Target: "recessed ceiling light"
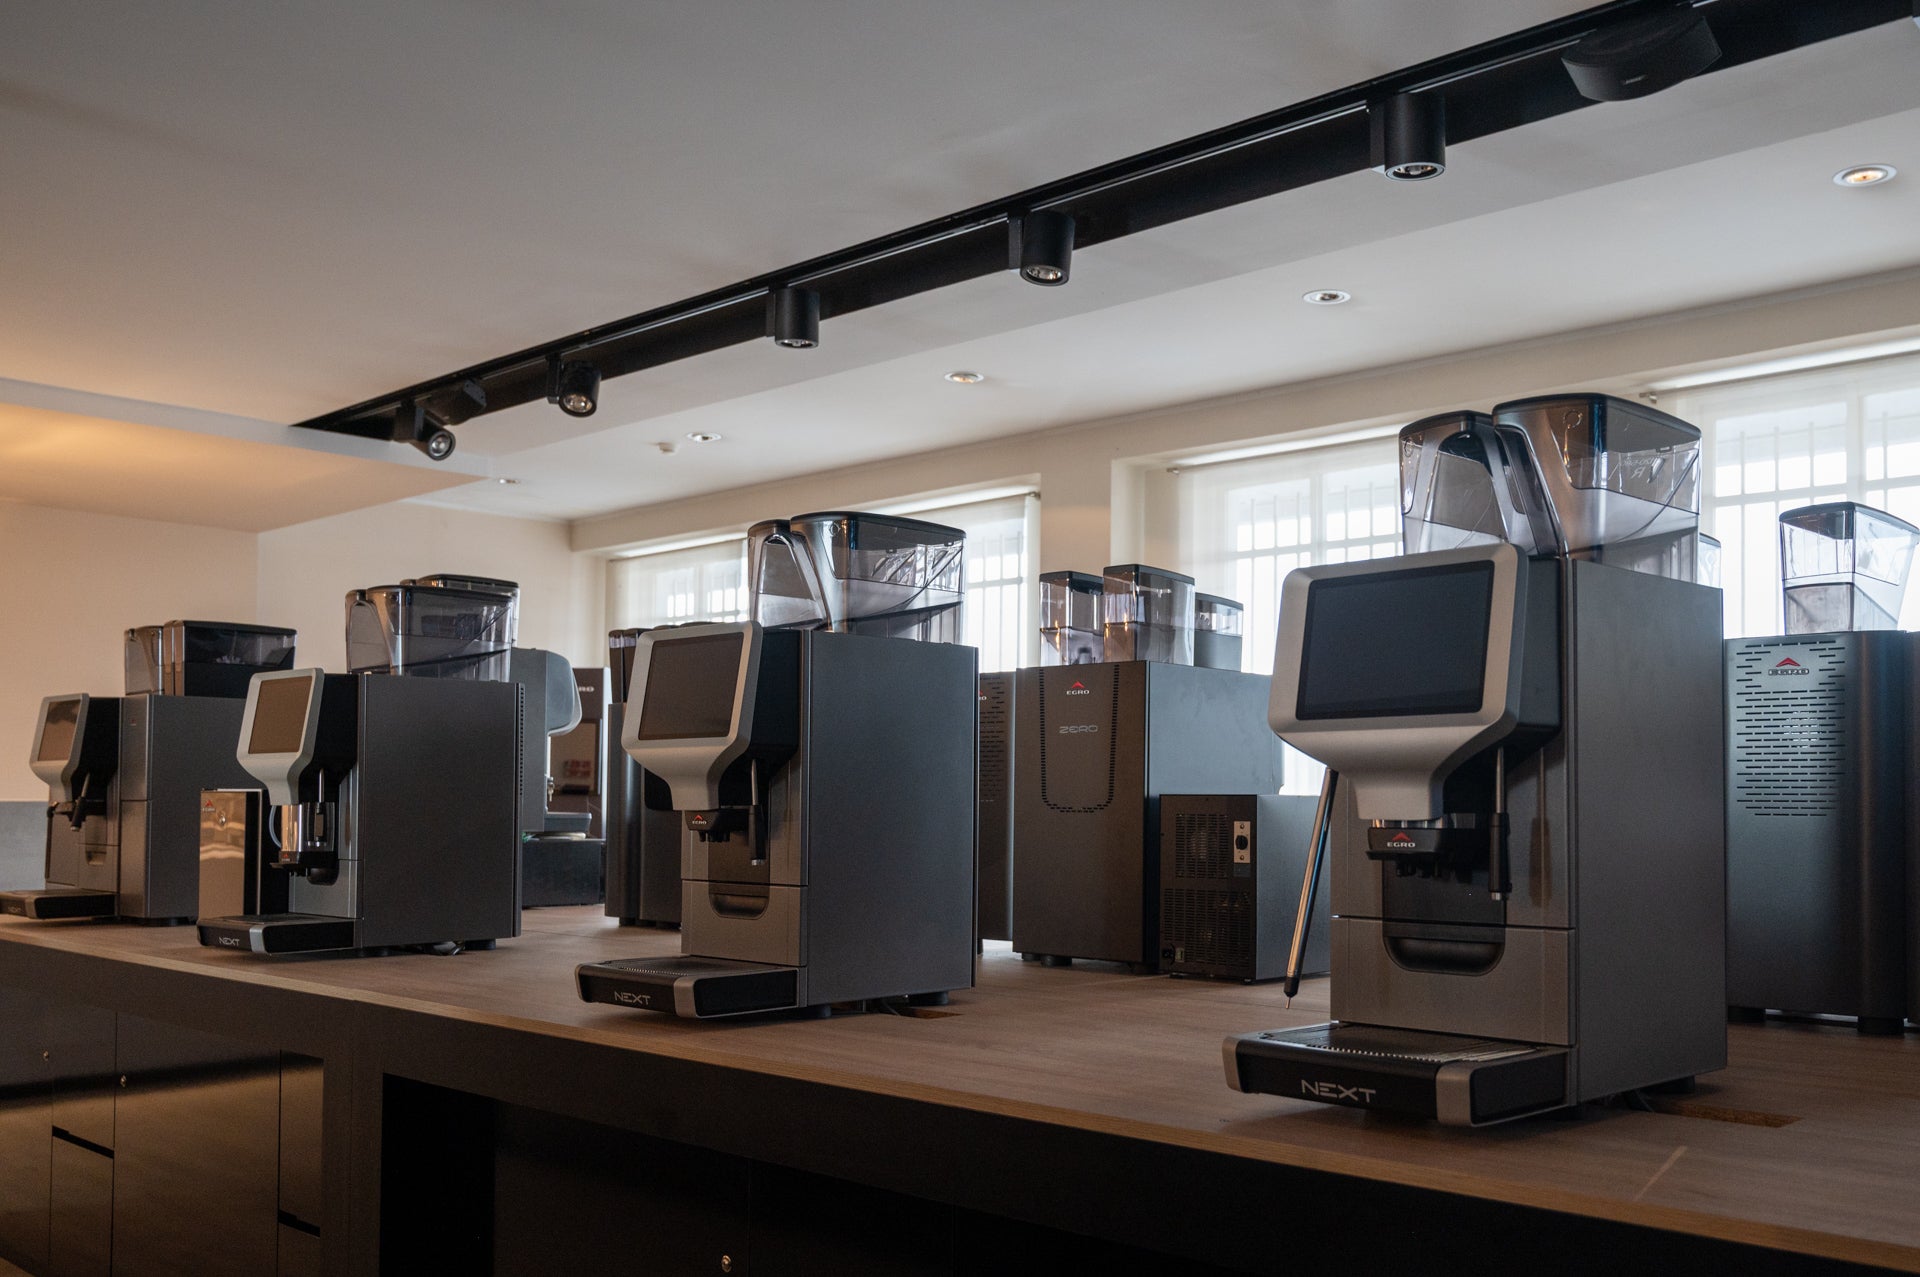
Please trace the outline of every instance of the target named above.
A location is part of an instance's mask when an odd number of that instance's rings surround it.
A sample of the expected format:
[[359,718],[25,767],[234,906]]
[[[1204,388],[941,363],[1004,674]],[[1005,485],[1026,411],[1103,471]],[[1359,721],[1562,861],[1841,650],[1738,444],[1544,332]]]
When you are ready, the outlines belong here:
[[520,484],[521,480],[517,478],[504,477],[500,477],[495,480],[498,484],[511,486]]
[[708,443],[721,440],[722,436],[716,433],[697,431],[687,433],[686,438],[697,443]]
[[1345,290],[1333,289],[1315,289],[1302,294],[1302,300],[1311,305],[1329,306],[1342,304],[1351,300],[1351,294]]
[[1892,179],[1898,172],[1892,165],[1872,164],[1849,167],[1835,174],[1832,180],[1838,185],[1845,187],[1860,187],[1880,184]]
[[968,385],[979,384],[986,379],[984,374],[975,371],[963,370],[956,370],[946,374],[944,379],[955,384]]

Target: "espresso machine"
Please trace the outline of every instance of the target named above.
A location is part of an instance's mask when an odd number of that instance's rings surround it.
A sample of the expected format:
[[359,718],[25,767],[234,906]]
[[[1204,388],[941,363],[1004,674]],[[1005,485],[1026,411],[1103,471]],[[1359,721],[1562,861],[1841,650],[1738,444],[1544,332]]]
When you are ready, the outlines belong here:
[[[1277,735],[1329,767],[1308,849],[1327,866],[1331,895],[1331,1023],[1229,1037],[1223,1049],[1232,1088],[1479,1126],[1645,1088],[1680,1087],[1725,1063],[1725,872],[1719,594],[1691,580],[1698,506],[1697,429],[1631,401],[1572,394],[1417,422],[1401,432],[1405,557],[1296,569],[1283,583],[1269,721]],[[1303,884],[1286,980],[1296,990],[1312,903],[1312,869]]]
[[525,752],[541,736],[527,726],[545,712],[527,691],[543,679],[513,680],[517,598],[491,581],[455,585],[400,583],[348,595],[347,660],[364,672],[332,675],[313,668],[254,676],[237,736],[239,761],[276,809],[265,876],[285,884],[286,910],[200,919],[201,944],[268,954],[423,947],[450,953],[519,934]]
[[582,1000],[704,1018],[791,1009],[826,1015],[833,1005],[900,997],[936,1003],[972,983],[974,953],[976,653],[942,636],[959,637],[964,533],[935,524],[856,513],[831,513],[755,525],[748,541],[752,621],[657,628],[638,635],[622,724],[622,747],[648,775],[647,804],[668,806],[682,818],[682,955],[588,963],[576,971]]
[[228,622],[172,621],[125,632],[125,696],[65,695],[43,700],[30,763],[50,788],[45,890],[0,892],[0,912],[37,919],[114,917],[151,924],[179,924],[200,916],[258,909],[257,877],[231,864],[234,854],[248,855],[253,782],[232,757],[231,743],[238,733],[247,681],[257,671],[288,668],[293,658],[293,630]]
[[[1193,665],[1195,597],[1190,577],[1137,564],[1108,567],[1103,577],[1073,576],[1103,582],[1103,661],[1050,664],[1016,673],[1012,944],[1025,957],[1053,967],[1085,959],[1123,962],[1140,973],[1156,970],[1161,959],[1161,794],[1273,794],[1282,785],[1283,750],[1265,723],[1268,677]],[[1061,592],[1071,594],[1078,581],[1063,580]]]
[[1909,790],[1917,723],[1912,636],[1895,628],[1920,529],[1883,511],[1845,500],[1790,510],[1779,517],[1785,634],[1727,641],[1725,670],[1728,724],[1728,1000],[1733,1020],[1758,1022],[1768,1010],[1853,1017],[1862,1034],[1898,1034],[1911,1012],[1907,956],[1911,923],[1906,895],[1912,839],[1920,829]]
[[609,671],[612,695],[606,712],[609,759],[604,795],[606,844],[605,912],[624,926],[679,927],[681,920],[681,857],[682,823],[662,789],[657,792],[654,805],[645,800],[649,784],[658,785],[620,745],[626,702],[630,692],[635,651],[644,627],[609,632]]

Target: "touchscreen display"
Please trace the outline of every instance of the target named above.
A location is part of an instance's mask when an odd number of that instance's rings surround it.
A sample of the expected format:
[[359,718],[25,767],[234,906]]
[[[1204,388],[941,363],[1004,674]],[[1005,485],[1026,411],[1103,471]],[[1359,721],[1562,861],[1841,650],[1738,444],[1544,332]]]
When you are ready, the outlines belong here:
[[64,761],[71,756],[82,701],[76,697],[52,702],[47,706],[46,719],[35,756],[35,762]]
[[305,743],[308,709],[314,689],[315,675],[282,678],[257,678],[254,687],[254,712],[247,752],[253,755],[298,754]]
[[746,636],[738,631],[723,634],[659,640],[653,644],[646,673],[637,740],[700,739],[727,736],[731,731],[735,695]]
[[1481,708],[1493,590],[1493,563],[1477,562],[1313,581],[1308,592],[1296,716],[1306,720],[1470,713]]

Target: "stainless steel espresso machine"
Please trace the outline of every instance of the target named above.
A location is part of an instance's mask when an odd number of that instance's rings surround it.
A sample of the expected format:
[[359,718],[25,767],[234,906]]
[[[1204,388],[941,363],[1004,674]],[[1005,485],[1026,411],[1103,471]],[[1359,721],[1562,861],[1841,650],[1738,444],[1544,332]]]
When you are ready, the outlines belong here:
[[29,763],[50,787],[45,890],[0,892],[0,912],[38,919],[115,917],[152,924],[178,924],[206,915],[258,910],[257,878],[238,863],[257,853],[244,838],[258,787],[231,756],[248,681],[256,671],[288,668],[293,658],[294,630],[227,622],[173,621],[125,632],[126,696],[57,695],[43,701]]
[[705,1018],[789,1009],[825,1014],[832,1005],[899,997],[936,1002],[973,982],[976,653],[946,639],[960,634],[962,532],[939,525],[856,513],[831,513],[757,526],[749,538],[753,621],[658,628],[637,636],[621,745],[650,778],[649,805],[664,799],[682,818],[682,956],[583,964],[576,981],[583,1000]]
[[477,587],[404,583],[348,595],[348,663],[370,667],[367,673],[329,674],[315,668],[255,676],[237,737],[239,761],[278,810],[266,876],[286,880],[287,910],[200,920],[201,944],[271,954],[335,950],[380,951],[398,947],[482,948],[519,933],[524,750],[540,736],[527,730],[526,687],[511,679],[517,600],[486,582]]
[[[1695,1075],[1724,1066],[1725,911],[1719,594],[1690,579],[1698,495],[1697,429],[1627,400],[1577,394],[1418,422],[1402,431],[1405,558],[1297,569],[1283,583],[1270,718],[1275,733],[1330,768],[1311,846],[1330,860],[1332,1023],[1227,1038],[1225,1072],[1233,1088],[1480,1126],[1643,1088],[1689,1085]],[[1292,993],[1303,936],[1297,926],[1288,979]]]
[[1907,897],[1914,834],[1920,830],[1910,787],[1919,725],[1912,636],[1896,627],[1920,529],[1889,514],[1852,502],[1833,502],[1786,511],[1780,517],[1784,635],[1727,640],[1725,669],[1728,721],[1728,1000],[1732,1019],[1757,1023],[1768,1010],[1853,1017],[1862,1034],[1900,1034],[1914,993],[1906,966],[1913,925]]

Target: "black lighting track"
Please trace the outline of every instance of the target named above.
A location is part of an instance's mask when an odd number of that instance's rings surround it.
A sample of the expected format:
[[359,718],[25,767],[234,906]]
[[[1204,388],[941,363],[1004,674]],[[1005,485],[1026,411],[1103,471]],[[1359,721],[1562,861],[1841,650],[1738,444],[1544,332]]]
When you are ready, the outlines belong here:
[[[404,435],[420,410],[445,426],[548,397],[550,369],[559,359],[588,361],[607,379],[769,336],[773,292],[796,286],[818,293],[820,317],[828,319],[1019,266],[1021,218],[1037,210],[1059,210],[1071,215],[1078,249],[1369,168],[1369,106],[1399,93],[1443,92],[1447,142],[1466,142],[1597,104],[1577,93],[1559,55],[1585,35],[1623,20],[1684,7],[1673,0],[1616,1],[738,283],[479,363],[297,424],[301,427],[382,440]],[[1722,52],[1710,73],[1914,15],[1915,0],[1698,0]]]

